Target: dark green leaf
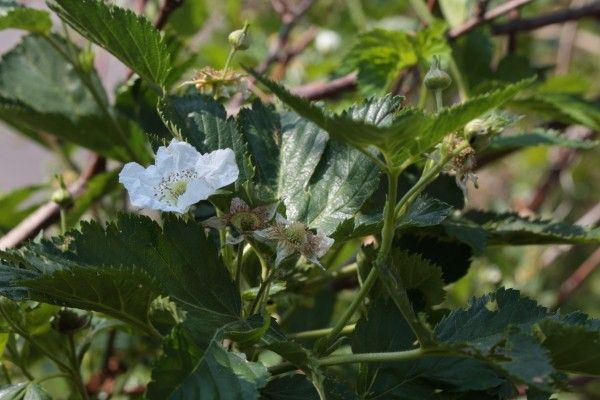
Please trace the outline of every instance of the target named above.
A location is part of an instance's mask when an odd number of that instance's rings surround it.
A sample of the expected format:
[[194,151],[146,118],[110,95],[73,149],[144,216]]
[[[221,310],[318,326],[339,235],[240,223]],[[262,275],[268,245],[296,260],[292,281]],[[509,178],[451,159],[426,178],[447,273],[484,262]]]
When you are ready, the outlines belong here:
[[421,196],[414,201],[406,213],[397,224],[397,229],[403,229],[419,227],[424,227],[438,225],[444,221],[453,210],[453,207],[435,198],[425,196]]
[[[489,245],[508,245],[555,244],[596,243],[600,241],[600,229],[573,225],[567,223],[540,219],[528,219],[513,213],[498,214],[484,211],[469,211],[463,217],[470,221],[475,223],[481,227],[472,227],[472,229],[484,229],[487,233]],[[466,233],[469,228],[468,224],[463,224]]]
[[86,38],[102,47],[114,55],[144,79],[151,83],[161,86],[166,82],[170,68],[170,55],[166,44],[159,31],[155,29],[149,21],[142,17],[138,16],[129,10],[107,4],[100,0],[52,0],[49,5],[61,18]]
[[132,156],[124,150],[123,143],[124,137],[142,160],[146,156],[143,134],[127,121],[114,116],[121,134],[103,112],[98,102],[103,103],[102,107],[108,107],[108,102],[103,88],[95,72],[90,72],[89,79],[99,97],[95,97],[68,61],[64,58],[63,53],[71,51],[66,43],[53,36],[56,48],[41,36],[27,36],[13,49],[4,55],[0,64],[0,118],[17,127],[22,125],[30,129],[51,133],[61,138],[91,149],[109,157],[121,160],[130,160]]
[[314,386],[304,375],[296,374],[273,378],[261,391],[261,400],[319,400],[319,396]]
[[268,187],[276,188],[279,171],[279,161],[280,148],[282,145],[282,130],[280,116],[270,107],[263,105],[260,101],[255,101],[252,105],[252,109],[244,108],[239,111],[237,122],[238,128],[247,142],[249,151],[252,157],[253,163],[256,167],[255,174],[255,180],[259,183]]
[[398,269],[405,288],[412,292],[416,291],[419,292],[425,303],[429,306],[433,306],[442,302],[445,298],[444,283],[440,267],[423,258],[418,254],[410,254],[406,252],[396,251],[393,254],[394,264]]

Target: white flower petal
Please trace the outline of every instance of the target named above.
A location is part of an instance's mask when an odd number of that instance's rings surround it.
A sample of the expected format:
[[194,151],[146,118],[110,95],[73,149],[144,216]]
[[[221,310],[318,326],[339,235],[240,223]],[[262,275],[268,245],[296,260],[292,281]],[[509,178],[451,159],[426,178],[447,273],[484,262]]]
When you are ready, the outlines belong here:
[[173,139],[168,146],[162,146],[158,149],[155,160],[155,164],[146,168],[136,163],[129,163],[124,166],[119,176],[119,180],[126,188],[129,193],[132,205],[164,211],[170,211],[185,213],[191,205],[206,199],[220,188],[234,182],[238,177],[239,171],[235,161],[235,153],[230,149],[217,150],[205,155],[201,154],[190,144]]

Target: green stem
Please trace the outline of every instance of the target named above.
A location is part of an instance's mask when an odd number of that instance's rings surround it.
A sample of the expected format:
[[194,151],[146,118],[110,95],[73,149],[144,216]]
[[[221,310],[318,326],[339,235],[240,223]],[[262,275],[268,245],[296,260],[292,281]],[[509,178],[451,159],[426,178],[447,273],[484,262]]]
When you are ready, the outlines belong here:
[[[452,55],[450,55],[449,59],[449,63],[450,71],[454,77],[461,100],[465,100],[467,97],[467,92],[465,83],[461,73]],[[411,7],[412,7],[420,19],[428,25],[432,24],[434,22],[435,18],[423,0],[410,0]]]
[[238,244],[237,255],[236,260],[235,281],[236,286],[238,290],[238,292],[241,292],[241,280],[243,261],[244,242]]
[[61,235],[65,235],[65,234],[67,230],[67,219],[66,208],[62,206],[60,206],[60,223]]
[[[295,339],[312,339],[317,338],[328,335],[332,332],[333,328],[322,328],[324,329],[319,329],[300,332],[288,334],[288,338]],[[353,332],[355,328],[355,324],[351,324],[343,327],[339,334],[349,334]]]
[[73,336],[72,334],[68,334],[69,354],[69,359],[71,364],[72,370],[71,379],[75,385],[80,394],[82,399],[86,400],[90,398],[89,397],[82,378],[80,370],[81,369],[79,361]]
[[30,380],[35,380],[34,379],[33,375],[29,372],[28,368],[26,367],[20,354],[17,350],[13,343],[9,340],[9,341],[7,345],[7,349],[13,359],[14,364],[16,364],[19,368],[25,377]]
[[438,113],[442,111],[443,107],[442,89],[437,89],[434,91],[436,103],[436,110]]
[[[399,171],[388,168],[388,197],[384,212],[384,221],[381,236],[382,237],[381,244],[375,263],[385,260],[391,248],[394,235],[395,222],[394,207],[397,197]],[[358,293],[349,306],[344,312],[342,316],[336,323],[329,334],[323,340],[319,346],[320,352],[326,352],[329,348],[337,339],[344,328],[360,306],[374,285],[377,279],[377,268],[372,268],[369,273]]]
[[268,298],[268,292],[271,284],[276,274],[272,271],[261,284],[258,291],[256,296],[250,307],[250,311],[249,315],[253,315],[261,309],[263,305],[263,298]]
[[224,66],[223,70],[223,74],[225,74],[228,70],[231,62],[236,52],[236,49],[232,47],[229,53]]

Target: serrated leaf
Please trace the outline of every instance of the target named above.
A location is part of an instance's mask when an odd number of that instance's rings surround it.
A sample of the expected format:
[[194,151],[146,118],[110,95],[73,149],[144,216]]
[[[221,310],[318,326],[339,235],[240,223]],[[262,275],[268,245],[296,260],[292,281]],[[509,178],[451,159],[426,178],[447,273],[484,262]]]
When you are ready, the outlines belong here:
[[161,86],[166,82],[170,68],[170,55],[165,41],[158,30],[156,30],[148,20],[135,14],[129,10],[107,4],[100,0],[52,0],[48,5],[62,19],[86,38],[102,47],[111,53],[144,79],[151,83]]
[[530,132],[517,134],[506,136],[498,136],[493,138],[490,143],[488,149],[491,151],[508,151],[537,146],[558,146],[577,149],[590,149],[598,146],[598,141],[589,140],[571,139],[560,134],[560,132],[553,130],[537,129]]
[[[539,321],[550,316],[549,312],[534,301],[520,296],[519,291],[508,289],[500,289],[495,292],[469,302],[469,308],[465,310],[455,310],[441,320],[434,331],[437,338],[443,342],[461,348],[468,353],[473,353],[485,358],[519,381],[541,388],[546,388],[552,383],[554,371],[549,356],[545,350],[531,334],[533,326]],[[493,358],[498,354],[503,356],[499,359]]]
[[464,214],[464,218],[481,226],[472,229],[485,229],[489,245],[519,245],[542,244],[562,244],[595,243],[600,242],[600,229],[587,227],[549,220],[524,218],[512,213],[503,213],[499,214],[491,212],[473,210]]
[[247,108],[241,109],[238,115],[237,124],[240,131],[245,139],[254,164],[256,166],[255,175],[255,179],[258,183],[271,188],[276,188],[279,172],[279,162],[280,148],[282,145],[282,130],[280,116],[270,107],[264,105],[258,101],[254,101],[251,109]]
[[223,338],[230,329],[239,329],[239,322],[234,322],[219,329],[210,340],[205,348],[200,347],[180,329],[175,329],[165,344],[165,353],[156,363],[147,395],[150,400],[177,399],[181,400],[210,399],[253,400],[257,398],[259,389],[266,385],[268,374],[267,369],[260,363],[247,361],[244,354],[227,351],[222,347]]
[[285,88],[253,71],[249,71],[258,81],[264,85],[301,116],[311,121],[326,131],[333,139],[340,140],[365,151],[374,146],[387,156],[394,165],[399,166],[414,157],[420,156],[442,140],[444,136],[461,128],[471,120],[492,109],[502,105],[523,89],[532,84],[534,80],[528,80],[506,86],[490,93],[470,99],[464,103],[447,108],[434,116],[415,109],[406,109],[399,112],[394,116],[392,123],[387,123],[381,126],[353,118],[351,110],[340,114],[334,115],[299,97],[292,94]]
[[339,224],[353,216],[378,186],[380,168],[365,155],[345,144],[333,141],[329,141],[317,164],[311,172],[306,168],[302,169],[310,179],[302,180],[303,174],[297,174],[296,163],[303,163],[306,167],[312,158],[302,151],[305,146],[317,146],[313,151],[315,160],[320,150],[318,143],[319,138],[327,135],[311,123],[298,119],[291,125],[291,131],[284,131],[281,157],[280,184],[279,195],[284,201],[287,216],[290,220],[307,222],[309,226],[327,235],[335,231]]
[[23,7],[12,0],[7,0],[0,3],[0,30],[11,28],[25,30],[32,32],[43,34],[48,33],[52,27],[52,22],[49,15],[46,11],[30,8]]
[[41,245],[29,244],[21,250],[4,253],[0,256],[4,260],[0,273],[0,291],[11,298],[27,298],[28,295],[58,304],[72,304],[77,307],[101,311],[147,330],[148,310],[151,301],[159,295],[167,296],[186,312],[188,323],[196,341],[208,340],[217,329],[239,317],[241,304],[240,297],[226,269],[219,260],[217,247],[206,238],[203,227],[193,222],[186,222],[170,216],[166,217],[162,228],[149,218],[131,215],[121,215],[117,221],[104,228],[96,222],[81,224],[81,231],[73,231],[55,244],[47,242]]
[[237,164],[240,170],[240,178],[250,180],[254,173],[253,168],[249,161],[246,145],[243,135],[238,130],[233,117],[228,118],[224,107],[210,96],[198,94],[183,96],[171,96],[161,99],[158,106],[159,112],[165,124],[178,133],[199,151],[205,153],[218,149],[229,148],[235,151]]
[[[60,138],[91,149],[109,157],[121,160],[130,160],[132,155],[125,151],[122,138],[127,138],[128,143],[140,160],[147,156],[143,135],[133,124],[115,115],[116,122],[121,134],[102,111],[95,98],[68,61],[63,56],[61,52],[69,52],[67,44],[58,37],[52,37],[61,51],[57,49],[41,36],[27,36],[14,48],[3,56],[0,65],[0,118],[17,127],[24,126],[30,129],[51,133]],[[99,96],[99,101],[108,104],[104,90],[96,73],[91,71],[89,78]]]
[[396,226],[397,229],[402,229],[424,227],[438,225],[444,221],[449,216],[453,209],[453,207],[435,198],[427,196],[421,196],[414,201],[406,213],[398,222]]
[[442,302],[445,297],[445,293],[444,288],[445,284],[442,278],[442,271],[440,267],[423,258],[418,254],[410,254],[406,252],[398,251],[393,252],[394,265],[398,266],[402,281],[406,289],[412,292],[418,292],[428,306],[433,306]]
[[[358,384],[358,391],[366,398],[383,397],[393,399],[421,399],[436,398],[435,393],[439,395],[458,391],[489,390],[502,384],[503,380],[491,367],[478,360],[459,358],[439,358],[434,356],[425,359],[401,362],[371,364],[360,366],[364,381]],[[361,353],[403,351],[413,349],[415,337],[396,307],[390,302],[379,299],[368,309],[366,314],[357,323],[352,340],[352,349],[354,353]]]

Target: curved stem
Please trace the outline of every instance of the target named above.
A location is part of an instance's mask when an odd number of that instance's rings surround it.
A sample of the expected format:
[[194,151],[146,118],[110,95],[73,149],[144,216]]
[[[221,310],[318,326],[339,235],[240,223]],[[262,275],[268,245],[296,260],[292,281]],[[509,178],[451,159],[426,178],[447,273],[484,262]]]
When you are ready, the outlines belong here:
[[74,339],[72,334],[68,334],[69,354],[69,358],[72,368],[71,379],[75,385],[81,396],[85,400],[89,398],[83,379],[81,375],[79,358],[78,358],[75,344]]
[[[322,328],[324,329],[319,329],[299,332],[295,333],[288,334],[287,337],[293,339],[312,339],[317,338],[328,335],[332,332],[333,328]],[[349,334],[353,332],[356,324],[351,324],[343,327],[339,334]]]
[[241,293],[241,280],[243,260],[244,242],[238,244],[236,263],[235,278],[235,283],[239,293],[240,291]]

